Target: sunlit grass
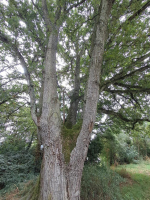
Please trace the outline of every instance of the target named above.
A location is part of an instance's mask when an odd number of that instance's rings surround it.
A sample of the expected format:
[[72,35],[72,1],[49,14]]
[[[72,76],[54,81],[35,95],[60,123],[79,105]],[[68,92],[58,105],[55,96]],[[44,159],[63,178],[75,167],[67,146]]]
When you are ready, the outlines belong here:
[[150,161],[142,161],[141,163],[137,164],[131,164],[119,166],[115,169],[121,176],[121,173],[119,173],[123,170],[127,172],[126,173],[130,174],[130,178],[128,179],[126,184],[121,185],[121,191],[124,200],[150,200]]
[[133,200],[131,199],[136,200],[150,200],[150,177],[146,176],[148,175],[140,174],[132,174],[131,177],[132,181],[133,180],[132,184],[128,184],[122,187],[121,189],[122,195],[123,195],[125,200]]
[[125,168],[128,172],[134,173],[145,174],[150,175],[150,161],[142,161],[138,164],[133,164],[121,165],[116,168],[116,169],[120,170],[119,169]]

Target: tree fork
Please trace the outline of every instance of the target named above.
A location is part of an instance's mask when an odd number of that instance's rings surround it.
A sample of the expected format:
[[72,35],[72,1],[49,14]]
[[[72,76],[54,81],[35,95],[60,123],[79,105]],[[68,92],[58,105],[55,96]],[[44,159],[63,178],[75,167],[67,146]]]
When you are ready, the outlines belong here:
[[[39,125],[40,134],[42,138],[42,143],[44,148],[43,153],[43,159],[41,168],[40,181],[40,192],[38,200],[80,200],[80,190],[82,173],[87,153],[91,135],[96,116],[97,109],[97,105],[99,94],[99,88],[101,67],[103,58],[105,39],[106,39],[107,25],[109,16],[113,2],[112,0],[102,0],[96,22],[94,32],[95,30],[95,37],[93,41],[91,53],[90,71],[88,81],[85,110],[83,118],[82,128],[77,139],[75,148],[71,151],[69,164],[65,162],[64,155],[62,150],[62,146],[61,127],[62,123],[61,121],[59,103],[57,95],[56,67],[56,58],[58,38],[58,34],[59,30],[57,26],[52,27],[56,29],[52,31],[48,43],[45,61],[45,74],[43,95],[43,99],[42,114],[40,118]],[[47,12],[45,9],[45,18],[47,21]],[[48,20],[46,24],[50,23]],[[47,1],[43,1],[44,3]]]

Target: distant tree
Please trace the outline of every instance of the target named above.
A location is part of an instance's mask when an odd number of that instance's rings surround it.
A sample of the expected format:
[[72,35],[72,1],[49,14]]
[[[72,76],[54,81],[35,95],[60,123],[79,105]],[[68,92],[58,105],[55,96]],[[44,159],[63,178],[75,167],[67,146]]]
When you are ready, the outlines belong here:
[[142,156],[140,157],[147,158],[145,157],[150,156],[150,126],[149,121],[147,124],[146,122],[142,124],[136,124],[135,129],[131,131],[131,135],[133,138],[134,143],[138,150],[139,157]]

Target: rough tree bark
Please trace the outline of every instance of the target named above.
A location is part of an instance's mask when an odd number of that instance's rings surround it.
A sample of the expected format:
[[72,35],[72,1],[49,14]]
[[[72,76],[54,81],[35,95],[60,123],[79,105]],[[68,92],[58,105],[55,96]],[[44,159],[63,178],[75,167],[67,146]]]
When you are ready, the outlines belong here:
[[72,95],[69,97],[71,101],[70,102],[70,106],[67,117],[65,121],[66,121],[65,126],[66,124],[66,127],[70,128],[74,125],[75,125],[77,121],[77,117],[78,105],[80,101],[82,98],[79,93],[80,91],[80,84],[81,80],[80,73],[80,68],[81,68],[80,64],[82,56],[85,52],[86,41],[84,39],[84,42],[80,48],[79,47],[79,37],[77,34],[76,38],[75,45],[76,58],[75,56],[75,62],[74,79],[74,86]]
[[82,52],[81,50],[80,54],[77,54],[76,59],[75,73],[74,78],[74,88],[72,96],[69,98],[71,99],[70,106],[68,113],[68,115],[66,121],[66,125],[69,129],[70,128],[74,125],[76,124],[77,113],[79,101],[80,99],[79,95],[80,85],[80,60]]
[[41,200],[56,199],[67,199],[66,196],[65,179],[64,179],[62,150],[61,137],[61,123],[59,103],[57,95],[56,67],[56,57],[58,37],[58,30],[56,29],[51,33],[48,44],[47,49],[45,61],[45,75],[43,97],[43,101],[42,114],[38,122],[38,127],[41,140],[42,144],[44,148],[42,165],[40,178],[40,192],[39,199]]
[[85,108],[84,112],[82,128],[77,140],[76,146],[71,153],[69,167],[69,174],[68,179],[69,185],[68,183],[69,189],[69,196],[71,200],[75,200],[80,199],[80,188],[82,172],[84,164],[85,159],[87,154],[91,134],[95,121],[97,109],[97,105],[99,94],[100,76],[102,61],[103,60],[104,46],[107,33],[107,26],[108,20],[112,5],[114,1],[110,0],[102,0],[101,3],[99,10],[99,14],[96,21],[93,36],[93,40],[91,51],[91,59],[89,76],[88,80],[87,91]]

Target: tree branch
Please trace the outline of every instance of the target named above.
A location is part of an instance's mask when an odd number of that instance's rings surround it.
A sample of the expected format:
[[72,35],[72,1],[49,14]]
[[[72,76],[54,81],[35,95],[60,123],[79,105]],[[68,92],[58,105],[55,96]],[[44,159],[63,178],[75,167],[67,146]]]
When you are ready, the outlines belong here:
[[77,7],[86,1],[87,0],[81,0],[81,1],[70,6],[66,11],[67,14],[72,8],[73,8]]
[[[122,83],[116,82],[115,81],[114,85],[124,87],[129,89],[133,88],[131,89],[138,89],[136,90],[141,89],[142,91],[143,87],[135,85],[130,85]],[[147,89],[149,88],[145,88],[143,89]]]
[[[0,100],[0,105],[1,105],[12,99],[12,98],[15,99],[19,98],[19,96],[16,96],[19,94],[25,92],[25,90],[21,91],[20,91],[11,95],[9,96],[11,97],[7,96],[9,97],[5,99],[1,101]],[[5,89],[4,92],[5,94]]]
[[[111,84],[117,82],[119,80],[126,79],[124,78],[130,77],[136,73],[142,72],[145,71],[145,70],[150,68],[150,65],[145,65],[147,66],[142,67],[131,72],[127,74],[127,71],[123,71],[123,70],[117,74],[115,75],[110,79],[106,81],[105,82],[104,84],[100,86],[102,92],[109,84]],[[130,69],[131,71],[131,67],[135,66],[137,63],[137,62],[141,61],[145,59],[145,56],[143,56],[136,61],[132,63],[132,64],[125,68],[127,69],[125,70]]]
[[144,10],[150,6],[150,1],[149,0],[141,7],[143,8],[141,8],[137,11],[131,16],[126,20],[131,21],[135,18],[135,17],[141,15]]
[[5,43],[11,45],[11,47],[15,54],[18,58],[20,61],[25,73],[25,75],[27,82],[29,90],[29,94],[31,102],[30,104],[31,106],[31,111],[32,117],[35,123],[36,124],[37,124],[36,109],[35,99],[34,88],[30,75],[29,71],[28,70],[27,65],[23,57],[19,51],[16,45],[12,43],[11,39],[10,39],[4,34],[0,31],[0,40]]
[[53,27],[53,25],[49,17],[49,15],[47,5],[46,0],[42,0],[43,16],[46,26],[47,30],[51,31]]
[[121,24],[116,31],[108,41],[107,43],[108,47],[112,42],[116,35],[116,33],[118,33],[123,26],[123,25],[132,21],[136,16],[141,15],[144,10],[150,6],[150,4],[149,0],[143,5],[143,6],[127,19],[126,20],[126,21]]
[[57,9],[55,16],[55,24],[57,22],[60,17],[62,8],[60,5]]
[[[32,29],[30,25],[31,23],[30,21],[26,19],[25,15],[21,12],[20,12],[16,3],[17,2],[12,1],[14,2],[12,2],[13,4],[16,8],[18,12],[17,16],[23,20],[23,22],[24,20],[30,32],[32,33],[35,40],[39,45],[43,51],[44,52],[45,52],[45,48],[42,42],[41,41],[41,40],[38,36],[36,32],[36,31],[33,30],[33,27]],[[38,11],[43,20],[44,20],[44,18],[41,14],[41,12],[37,5],[33,2],[33,0],[32,1],[32,3]],[[43,33],[44,36],[44,34],[40,27],[38,25],[38,29]]]
[[28,85],[29,90],[29,94],[31,102],[30,107],[31,105],[31,111],[32,117],[36,125],[37,125],[36,109],[35,97],[34,90],[34,86],[31,79],[30,74],[28,70],[27,65],[23,57],[16,46],[15,48],[14,46],[16,54],[20,61],[24,69],[25,74]]
[[39,13],[43,20],[44,20],[44,18],[41,11],[37,5],[35,4],[33,0],[31,0],[32,3]]
[[108,88],[103,90],[114,94],[117,93],[117,94],[120,93],[126,93],[127,94],[141,92],[145,92],[150,93],[150,88],[142,88],[134,90],[132,89],[133,90],[129,89],[125,90],[121,90],[115,89],[117,90],[112,90]]
[[6,117],[5,123],[6,123],[10,116],[21,108],[27,104],[25,103],[22,105],[21,105],[17,108],[11,112],[7,114],[7,119]]
[[141,119],[143,118],[129,119],[125,117],[120,113],[116,112],[112,110],[107,110],[101,107],[102,108],[98,108],[98,111],[100,111],[106,114],[115,116],[116,117],[117,117],[126,122],[130,122],[134,124],[134,125],[139,122],[143,122],[146,121],[150,122],[150,119],[146,118]]

